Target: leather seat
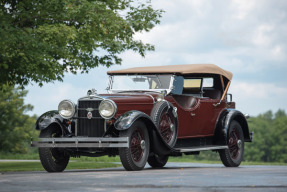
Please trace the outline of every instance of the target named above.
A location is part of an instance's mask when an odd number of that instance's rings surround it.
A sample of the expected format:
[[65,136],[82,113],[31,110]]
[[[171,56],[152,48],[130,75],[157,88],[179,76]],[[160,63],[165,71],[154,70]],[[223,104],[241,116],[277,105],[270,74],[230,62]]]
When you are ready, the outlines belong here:
[[204,97],[208,97],[212,99],[221,99],[221,91],[220,91],[216,89],[211,89],[213,90],[204,90],[204,94],[203,95]]
[[197,99],[196,98],[192,96],[180,95],[174,95],[173,97],[178,104],[183,108],[188,109],[192,109],[190,108],[194,107],[197,102]]

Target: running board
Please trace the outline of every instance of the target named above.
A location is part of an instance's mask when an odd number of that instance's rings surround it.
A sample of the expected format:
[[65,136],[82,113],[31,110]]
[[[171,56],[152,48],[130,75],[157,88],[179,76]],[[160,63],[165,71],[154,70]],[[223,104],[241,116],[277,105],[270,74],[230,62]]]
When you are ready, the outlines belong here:
[[201,147],[185,148],[176,148],[176,150],[182,153],[187,152],[196,152],[200,151],[215,150],[228,149],[228,146],[204,146],[206,147]]

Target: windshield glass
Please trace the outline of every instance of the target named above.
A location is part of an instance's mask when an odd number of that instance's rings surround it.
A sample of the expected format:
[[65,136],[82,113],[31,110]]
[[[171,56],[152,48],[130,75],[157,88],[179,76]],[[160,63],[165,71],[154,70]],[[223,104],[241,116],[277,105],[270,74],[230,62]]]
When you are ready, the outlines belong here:
[[111,76],[111,83],[110,90],[115,91],[120,91],[139,90],[156,91],[160,91],[164,89],[170,89],[170,84],[172,77],[172,75],[114,75],[116,76]]

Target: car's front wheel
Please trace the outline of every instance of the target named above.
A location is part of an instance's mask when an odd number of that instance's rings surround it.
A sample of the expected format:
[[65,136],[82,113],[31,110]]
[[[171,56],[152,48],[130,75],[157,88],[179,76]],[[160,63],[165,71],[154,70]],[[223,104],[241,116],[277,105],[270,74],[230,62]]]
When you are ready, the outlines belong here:
[[142,170],[146,164],[149,155],[150,147],[149,137],[147,129],[145,125],[142,121],[137,121],[133,123],[133,124],[129,129],[121,131],[119,135],[121,137],[129,137],[129,141],[130,147],[128,148],[119,148],[119,153],[122,164],[126,170],[131,171],[133,171]]
[[[39,155],[41,163],[44,168],[47,172],[60,172],[64,171],[69,161],[70,157],[70,156],[65,153],[64,149],[56,148],[39,148]],[[52,125],[47,128],[41,131],[40,134],[39,138],[48,138],[59,137],[63,134],[60,128],[54,125]]]
[[244,137],[241,125],[236,121],[232,121],[230,125],[230,127],[228,131],[227,140],[228,149],[218,151],[222,162],[226,167],[238,167],[243,159],[244,149]]

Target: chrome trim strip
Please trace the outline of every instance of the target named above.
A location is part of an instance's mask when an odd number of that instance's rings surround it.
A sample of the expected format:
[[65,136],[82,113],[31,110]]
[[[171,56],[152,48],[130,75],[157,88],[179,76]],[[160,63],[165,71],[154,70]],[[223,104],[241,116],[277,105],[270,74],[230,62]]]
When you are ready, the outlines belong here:
[[228,149],[228,146],[210,146],[206,147],[202,147],[186,148],[179,148],[175,149],[178,150],[180,152],[193,152],[202,151],[213,150]]
[[104,126],[104,130],[105,134],[107,130],[107,126],[106,123],[107,125],[107,120],[105,119]]

